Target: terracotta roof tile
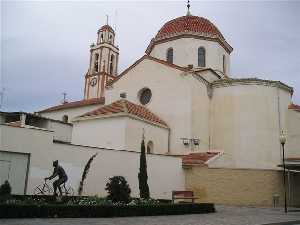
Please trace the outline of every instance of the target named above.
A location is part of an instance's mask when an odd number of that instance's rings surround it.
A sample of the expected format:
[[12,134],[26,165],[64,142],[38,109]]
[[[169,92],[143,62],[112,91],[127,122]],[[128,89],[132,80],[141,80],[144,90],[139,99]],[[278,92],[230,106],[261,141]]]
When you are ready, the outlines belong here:
[[161,119],[159,117],[143,106],[135,104],[124,99],[122,99],[114,102],[108,105],[106,105],[90,112],[86,113],[78,118],[82,117],[103,116],[107,116],[116,114],[120,113],[124,113],[128,115],[135,116],[139,118],[158,125],[168,128],[168,125]]
[[6,123],[6,125],[7,125],[15,127],[21,127],[21,121],[14,121],[12,122]]
[[223,35],[221,33],[215,25],[208,20],[202,17],[194,16],[182,16],[167,22],[163,26],[159,31],[156,36],[155,39],[159,39],[163,38],[168,37],[171,35],[174,35],[185,32],[191,32],[203,34],[209,36],[215,36],[224,39]]
[[105,98],[103,97],[101,98],[94,98],[85,100],[70,102],[55,106],[39,111],[39,113],[49,112],[58,110],[65,109],[73,108],[85,106],[99,104],[104,104],[105,102]]
[[288,109],[292,109],[298,111],[300,111],[300,106],[292,103],[288,106]]
[[219,154],[219,152],[199,152],[197,153],[192,153],[188,155],[183,156],[182,161],[182,165],[185,166],[205,166],[207,161]]

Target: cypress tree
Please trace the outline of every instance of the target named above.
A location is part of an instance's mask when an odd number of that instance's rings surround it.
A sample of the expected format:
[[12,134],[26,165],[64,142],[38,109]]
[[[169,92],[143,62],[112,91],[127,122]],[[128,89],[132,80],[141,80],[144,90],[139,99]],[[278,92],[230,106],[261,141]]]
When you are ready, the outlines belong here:
[[149,187],[147,181],[148,180],[147,171],[146,153],[145,148],[144,138],[143,137],[141,145],[140,162],[140,166],[138,175],[139,183],[140,198],[144,199],[148,199],[150,198]]

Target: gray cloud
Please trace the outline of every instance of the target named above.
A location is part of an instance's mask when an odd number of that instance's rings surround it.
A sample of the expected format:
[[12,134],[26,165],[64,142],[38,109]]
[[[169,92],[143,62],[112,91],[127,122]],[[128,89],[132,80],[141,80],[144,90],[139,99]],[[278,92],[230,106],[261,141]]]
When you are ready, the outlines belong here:
[[[32,111],[56,104],[62,99],[61,93],[66,91],[70,100],[82,99],[83,93],[84,75],[88,67],[89,57],[89,43],[96,41],[96,32],[105,22],[105,15],[110,14],[110,25],[117,25],[117,42],[120,48],[120,72],[144,54],[146,48],[151,39],[166,21],[186,14],[185,2],[57,2],[5,2],[1,1],[1,71],[3,78],[2,84],[5,88],[4,110],[13,111]],[[294,102],[300,104],[300,59],[299,55],[300,47],[300,27],[298,23],[300,19],[300,2],[192,2],[192,14],[207,18],[217,26],[234,49],[231,58],[231,73],[233,77],[257,77],[275,80],[280,80],[295,88]]]

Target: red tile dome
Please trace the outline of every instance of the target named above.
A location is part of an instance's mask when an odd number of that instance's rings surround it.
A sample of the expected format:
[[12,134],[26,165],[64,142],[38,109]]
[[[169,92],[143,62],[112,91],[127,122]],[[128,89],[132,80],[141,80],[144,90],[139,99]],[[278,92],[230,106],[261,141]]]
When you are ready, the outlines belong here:
[[155,38],[156,40],[159,39],[168,38],[166,37],[174,36],[185,33],[194,33],[198,34],[202,36],[215,37],[217,37],[221,39],[225,39],[221,33],[215,25],[208,20],[202,17],[194,16],[188,16],[190,15],[186,16],[179,17],[168,22],[164,24],[162,28],[160,29]]

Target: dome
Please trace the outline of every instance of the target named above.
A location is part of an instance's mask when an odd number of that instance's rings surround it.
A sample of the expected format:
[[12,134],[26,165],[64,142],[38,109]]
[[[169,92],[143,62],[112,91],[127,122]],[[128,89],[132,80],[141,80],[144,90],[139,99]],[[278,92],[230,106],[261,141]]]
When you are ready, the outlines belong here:
[[105,25],[101,27],[98,31],[98,33],[101,31],[106,31],[107,30],[113,33],[115,33],[112,27],[108,25]]
[[185,15],[187,16],[182,16],[169,21],[163,25],[156,35],[151,41],[146,50],[146,53],[149,55],[153,47],[157,44],[169,41],[180,38],[190,37],[208,40],[209,41],[215,41],[219,43],[230,55],[233,49],[226,41],[224,37],[217,27],[211,22],[206,18],[190,15]]
[[155,39],[162,39],[167,37],[179,35],[183,33],[193,33],[197,35],[198,34],[202,36],[217,37],[221,39],[225,39],[221,33],[215,25],[208,20],[202,17],[194,16],[183,16],[172,20],[164,24],[162,28],[160,29],[155,37]]

